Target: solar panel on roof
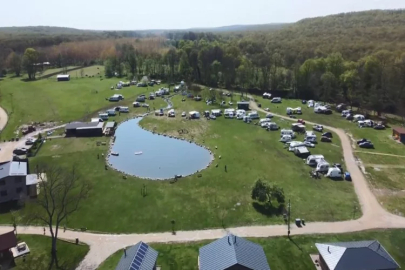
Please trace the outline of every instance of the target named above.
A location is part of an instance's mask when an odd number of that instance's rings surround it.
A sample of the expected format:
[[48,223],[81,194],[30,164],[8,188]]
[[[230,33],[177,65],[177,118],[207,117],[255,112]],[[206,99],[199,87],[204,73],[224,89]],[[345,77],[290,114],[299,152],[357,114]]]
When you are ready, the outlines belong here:
[[138,255],[136,255],[135,260],[137,260],[141,262],[143,261],[143,257],[142,257]]
[[146,252],[141,250],[139,250],[138,253],[139,254],[143,256],[147,253]]
[[142,247],[148,249],[148,245],[147,245],[144,243],[141,244],[141,249]]

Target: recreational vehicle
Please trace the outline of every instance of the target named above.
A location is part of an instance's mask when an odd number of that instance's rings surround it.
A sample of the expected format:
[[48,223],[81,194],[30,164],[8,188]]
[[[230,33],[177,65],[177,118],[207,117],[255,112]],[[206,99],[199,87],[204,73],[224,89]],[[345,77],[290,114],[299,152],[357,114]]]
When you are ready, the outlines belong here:
[[324,160],[324,156],[322,155],[311,155],[307,157],[306,164],[310,166],[314,166],[318,164],[321,160]]
[[217,116],[221,116],[222,115],[222,111],[219,109],[215,109],[211,110],[211,115]]
[[364,121],[365,120],[365,116],[360,114],[357,114],[353,116],[353,121],[357,122],[360,121]]
[[126,113],[128,113],[129,112],[129,108],[128,107],[120,106],[119,108],[119,112]]
[[105,112],[109,115],[107,116],[115,116],[116,114],[116,113],[115,109],[110,109]]
[[145,96],[138,96],[136,100],[138,102],[145,102]]
[[103,120],[108,120],[109,116],[108,117],[108,113],[101,113],[99,114],[99,118],[101,118]]
[[321,172],[328,172],[328,171],[330,167],[329,163],[324,160],[323,160],[319,162],[318,163],[316,169],[316,171]]
[[267,123],[267,130],[278,130],[279,128],[279,126],[274,122],[269,122],[271,123]]
[[335,167],[331,167],[333,168],[329,168],[328,172],[327,172],[326,176],[332,178],[340,178],[342,177],[342,173],[340,169]]
[[292,137],[293,138],[295,138],[295,134],[293,130],[282,129],[281,132],[281,136],[288,135]]
[[124,99],[124,97],[120,94],[115,94],[109,98],[109,101],[119,101]]
[[175,113],[174,109],[170,109],[168,112],[168,117],[175,117]]
[[250,118],[251,119],[259,119],[259,114],[255,111],[253,111],[248,114],[248,115]]
[[282,142],[287,143],[285,142],[290,142],[292,139],[291,135],[283,135],[279,141]]

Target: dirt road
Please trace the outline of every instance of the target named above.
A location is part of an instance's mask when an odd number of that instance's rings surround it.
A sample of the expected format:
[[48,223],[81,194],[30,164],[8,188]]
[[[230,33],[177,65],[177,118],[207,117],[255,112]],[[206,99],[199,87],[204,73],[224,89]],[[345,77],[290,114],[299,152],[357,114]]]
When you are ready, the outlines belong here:
[[[141,240],[147,242],[184,242],[219,238],[230,232],[243,237],[265,237],[287,235],[287,226],[283,225],[271,225],[269,226],[251,226],[231,228],[226,230],[220,229],[212,229],[196,231],[178,231],[175,236],[171,232],[161,233],[139,234],[97,234],[93,233],[68,231],[59,233],[61,238],[72,239],[79,238],[79,240],[90,245],[90,251],[77,269],[94,269],[112,254],[116,251],[126,246],[133,245]],[[350,140],[343,130],[331,127],[325,126],[324,127],[336,133],[341,140],[346,167],[351,174],[353,180],[353,184],[361,206],[363,215],[360,219],[340,222],[318,222],[308,223],[302,229],[292,225],[291,235],[310,234],[346,233],[371,229],[392,228],[405,228],[405,218],[388,213],[378,202],[376,198],[370,189],[364,176],[356,164]],[[19,227],[18,232],[24,234],[43,234],[43,227]],[[0,226],[0,234],[14,229],[11,226]],[[258,107],[256,103],[251,102],[251,108],[255,110],[265,112],[265,111]],[[295,121],[287,117],[280,115],[275,115],[285,119]],[[312,125],[316,123],[306,122],[307,124]]]

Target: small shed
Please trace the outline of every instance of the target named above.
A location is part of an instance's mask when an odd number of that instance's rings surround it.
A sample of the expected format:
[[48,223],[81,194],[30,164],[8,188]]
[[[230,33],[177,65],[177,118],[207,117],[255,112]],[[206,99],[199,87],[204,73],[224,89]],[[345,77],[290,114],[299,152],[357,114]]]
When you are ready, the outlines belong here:
[[240,101],[242,102],[237,102],[237,108],[243,110],[247,111],[248,109],[249,111],[249,102],[245,101]]
[[57,81],[70,81],[70,75],[68,74],[59,74],[61,75],[57,75]]
[[401,127],[396,127],[394,128],[393,129],[393,138],[394,136],[395,140],[397,140],[405,144],[405,128]]
[[102,122],[74,122],[70,123],[65,126],[65,130],[66,136],[71,137],[71,136],[84,137],[91,137],[102,136],[103,134],[103,127],[104,123]]

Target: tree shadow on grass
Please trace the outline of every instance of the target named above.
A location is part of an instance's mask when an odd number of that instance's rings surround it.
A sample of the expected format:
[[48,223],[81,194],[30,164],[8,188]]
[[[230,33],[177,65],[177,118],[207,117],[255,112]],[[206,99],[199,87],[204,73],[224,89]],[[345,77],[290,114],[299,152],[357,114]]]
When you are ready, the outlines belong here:
[[252,205],[255,210],[263,215],[267,216],[268,217],[275,216],[279,216],[283,214],[285,210],[284,206],[282,205],[280,205],[276,207],[272,205],[264,205],[256,202],[252,202]]
[[0,214],[3,214],[8,213],[13,210],[19,210],[23,208],[24,207],[20,205],[18,201],[12,201],[8,202],[2,203],[0,205]]

